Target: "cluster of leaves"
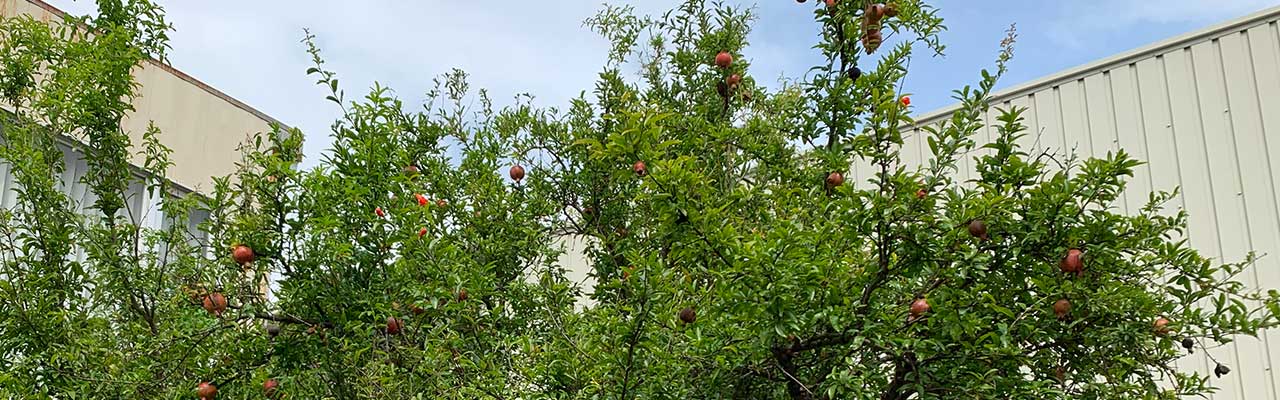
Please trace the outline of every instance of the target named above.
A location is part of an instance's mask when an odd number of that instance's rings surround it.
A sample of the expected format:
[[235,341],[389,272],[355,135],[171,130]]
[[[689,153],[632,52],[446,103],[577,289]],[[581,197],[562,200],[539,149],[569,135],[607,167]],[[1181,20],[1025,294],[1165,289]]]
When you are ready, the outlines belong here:
[[[915,46],[941,53],[937,11],[919,0],[895,0],[896,15],[882,22],[896,45],[867,57],[858,38],[867,5],[862,0],[831,0],[814,8],[826,63],[772,91],[754,81],[745,56],[751,10],[692,0],[659,17],[638,17],[627,7],[608,7],[587,24],[614,44],[594,90],[562,109],[537,107],[528,96],[497,109],[484,91],[472,92],[461,70],[440,77],[421,110],[412,110],[380,85],[360,99],[349,100],[308,35],[315,66],[309,71],[344,115],[332,125],[334,144],[318,168],[300,170],[302,132],[278,126],[244,145],[245,163],[203,195],[165,197],[163,229],[143,228],[126,205],[127,186],[142,183],[163,194],[168,156],[153,128],[139,146],[146,179],[127,172],[131,143],[119,127],[136,87],[128,71],[149,56],[163,55],[165,28],[160,10],[144,0],[103,1],[101,17],[46,24],[15,17],[0,29],[0,89],[10,110],[0,151],[20,184],[17,206],[0,212],[0,301],[15,306],[0,308],[0,394],[9,397],[192,397],[199,382],[209,382],[223,398],[260,398],[268,378],[280,387],[269,394],[309,398],[493,398],[497,399],[658,398],[927,399],[960,398],[1172,398],[1211,391],[1207,378],[1173,368],[1182,341],[1220,343],[1276,325],[1276,293],[1260,294],[1231,279],[1253,261],[1215,265],[1177,239],[1187,217],[1161,208],[1174,194],[1158,193],[1135,215],[1118,214],[1114,204],[1139,162],[1122,152],[1084,161],[1063,153],[1028,154],[1016,145],[1025,133],[1020,109],[989,110],[988,98],[1012,51],[1007,40],[995,73],[984,72],[978,86],[955,92],[961,108],[943,124],[917,130],[899,88]],[[92,201],[68,198],[61,189],[59,133],[83,142]],[[958,159],[972,153],[986,113],[998,113],[997,136],[975,161],[979,179],[955,182]],[[904,165],[897,156],[905,135],[927,135],[932,155],[926,165]],[[1063,273],[1059,264],[1071,248],[1085,253],[1083,273]],[[562,253],[566,242],[586,247],[588,267]],[[185,228],[192,211],[209,214],[196,233]],[[254,261],[233,260],[236,245],[253,249]],[[227,309],[201,304],[216,294],[228,299]],[[722,68],[713,62],[722,52],[736,59]],[[589,267],[589,282],[572,280]],[[982,235],[965,229],[978,220]]]

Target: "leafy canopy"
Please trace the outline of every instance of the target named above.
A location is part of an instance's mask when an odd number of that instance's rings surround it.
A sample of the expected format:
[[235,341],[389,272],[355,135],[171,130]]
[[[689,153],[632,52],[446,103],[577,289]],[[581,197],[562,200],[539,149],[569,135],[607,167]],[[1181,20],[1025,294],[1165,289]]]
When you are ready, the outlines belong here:
[[[162,227],[147,226],[127,204],[136,183],[159,195],[173,191],[164,174],[172,162],[156,128],[135,144],[119,126],[139,88],[130,73],[148,57],[162,58],[167,41],[162,9],[146,0],[99,0],[100,16],[44,23],[19,15],[0,24],[0,90],[6,115],[0,152],[19,187],[15,204],[0,215],[0,394],[7,398],[191,398],[205,381],[223,398],[261,398],[268,378],[279,386],[265,395],[299,398],[564,399],[788,398],[792,399],[1167,398],[1208,393],[1212,381],[1174,366],[1184,342],[1197,349],[1276,325],[1276,292],[1260,293],[1232,279],[1254,260],[1216,265],[1181,241],[1187,215],[1163,208],[1174,193],[1151,193],[1147,207],[1127,215],[1115,204],[1140,162],[1121,151],[1085,161],[1063,150],[1033,154],[1019,147],[1022,109],[990,109],[990,93],[1012,53],[1012,31],[993,72],[954,94],[961,107],[942,124],[917,128],[900,88],[913,53],[942,53],[938,11],[920,0],[895,0],[884,6],[846,0],[808,5],[823,33],[815,48],[826,60],[800,77],[767,88],[751,72],[747,39],[753,10],[709,1],[689,0],[662,16],[638,16],[630,8],[607,6],[586,24],[613,44],[594,88],[563,108],[541,107],[525,96],[501,108],[457,71],[441,76],[421,107],[407,105],[383,86],[349,99],[308,34],[314,76],[343,116],[332,125],[333,146],[316,169],[300,169],[302,132],[279,126],[245,144],[241,170],[200,195],[164,196]],[[63,138],[72,138],[91,169],[78,183],[61,181]],[[957,181],[958,161],[974,152],[987,113],[999,134],[974,161],[977,179]],[[931,155],[923,166],[902,163],[899,152],[907,135],[926,135]],[[567,241],[585,247],[591,281],[577,280],[583,268],[563,250]],[[185,228],[191,213],[208,214],[195,232]],[[253,261],[232,257],[238,245],[253,251]],[[68,197],[65,187],[87,187],[87,197]],[[734,59],[724,68],[713,62],[722,51]],[[507,175],[513,164],[527,171],[521,180]]]

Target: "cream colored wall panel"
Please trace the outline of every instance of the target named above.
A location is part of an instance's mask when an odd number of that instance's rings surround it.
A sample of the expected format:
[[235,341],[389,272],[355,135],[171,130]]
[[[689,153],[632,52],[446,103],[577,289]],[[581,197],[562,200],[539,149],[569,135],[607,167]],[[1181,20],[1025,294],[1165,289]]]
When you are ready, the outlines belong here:
[[[1171,101],[1166,79],[1165,58],[1157,57],[1141,61],[1136,64],[1137,76],[1138,98],[1143,102],[1140,106],[1142,111],[1141,120],[1143,141],[1146,145],[1148,150],[1146,161],[1152,191],[1173,191],[1181,185],[1181,167],[1178,162],[1176,144],[1173,133]],[[1166,207],[1185,208],[1185,200],[1180,197]],[[1166,210],[1165,214],[1172,215],[1177,210]]]
[[[1210,186],[1209,166],[1205,149],[1203,127],[1200,117],[1191,50],[1187,48],[1165,54],[1165,72],[1166,84],[1169,90],[1175,150],[1181,173],[1182,198],[1188,214],[1188,239],[1190,244],[1215,261],[1221,260],[1221,249],[1217,234],[1218,228],[1212,193],[1204,189]],[[1212,368],[1206,359],[1200,371],[1206,375]],[[1220,350],[1210,352],[1215,357],[1224,356]],[[1200,306],[1210,306],[1207,302]],[[1216,400],[1219,396],[1210,396]]]
[[1043,132],[1041,128],[1034,107],[1034,95],[1018,96],[1007,103],[1010,109],[1024,109],[1021,115],[1023,119],[1022,123],[1026,128],[1022,137],[1016,140],[1022,151],[1026,153],[1030,159],[1034,159],[1044,150],[1039,141]]
[[[231,174],[240,158],[237,146],[253,133],[268,131],[270,124],[276,121],[257,110],[177,70],[149,59],[134,71],[140,90],[134,104],[136,110],[122,122],[135,145],[140,144],[142,135],[152,120],[162,131],[159,141],[174,151],[171,156],[175,163],[170,172],[170,179],[186,188],[204,190],[212,189],[211,177]],[[39,20],[50,21],[61,19],[62,12],[38,0],[0,0],[0,10],[5,17],[21,14],[30,15]],[[142,160],[136,156],[132,161],[139,165]]]
[[[1126,65],[1112,70],[1110,74],[1110,94],[1114,123],[1115,134],[1113,150],[1123,149],[1134,158],[1145,162],[1149,159],[1142,122],[1141,100],[1138,93],[1138,85],[1135,75],[1137,71],[1136,65]],[[1127,213],[1136,213],[1146,204],[1149,194],[1153,191],[1150,178],[1150,169],[1145,165],[1136,168],[1134,176],[1128,180],[1126,191],[1123,195],[1123,210]]]
[[1070,153],[1074,152],[1081,158],[1088,157],[1092,155],[1088,131],[1089,123],[1085,104],[1082,79],[1063,83],[1059,88],[1059,96],[1062,126],[1065,140],[1063,149]]
[[1111,72],[1104,72],[1100,74],[1091,75],[1080,81],[1084,97],[1084,115],[1087,127],[1085,131],[1089,148],[1089,154],[1093,157],[1102,158],[1116,149],[1115,118],[1111,95]]
[[[1259,121],[1264,131],[1263,138],[1266,144],[1267,153],[1273,169],[1270,186],[1273,196],[1280,200],[1280,171],[1275,170],[1280,167],[1280,119],[1280,96],[1274,95],[1280,92],[1280,28],[1273,20],[1270,24],[1255,26],[1248,30],[1248,43],[1251,56],[1250,63],[1254,72],[1254,85],[1258,94],[1257,98],[1260,115]],[[1263,287],[1273,288],[1280,285],[1280,267],[1273,266],[1280,263],[1280,252],[1271,252],[1265,256],[1271,264],[1264,264],[1256,270],[1259,281]],[[1273,378],[1271,385],[1273,392],[1280,392],[1280,372],[1275,369],[1280,363],[1280,329],[1271,329],[1264,336],[1271,346],[1270,361]],[[1275,211],[1280,215],[1280,204]]]
[[[1226,98],[1221,56],[1217,40],[1199,43],[1191,47],[1192,76],[1196,89],[1193,99],[1197,100],[1203,129],[1205,152],[1210,178],[1207,186],[1194,189],[1198,191],[1208,191],[1212,200],[1218,227],[1217,232],[1220,248],[1220,262],[1233,262],[1243,259],[1249,250],[1243,200],[1239,183],[1240,175]],[[1261,352],[1255,342],[1237,342],[1235,346],[1227,346],[1218,351],[1211,351],[1218,361],[1235,365],[1241,369],[1260,368],[1241,354]],[[1240,386],[1224,385],[1217,399],[1243,399],[1242,387],[1245,374],[1241,373],[1223,378]]]
[[[1060,156],[1073,150],[1082,157],[1099,157],[1120,147],[1147,164],[1137,169],[1121,205],[1128,213],[1145,204],[1149,191],[1181,188],[1183,194],[1168,205],[1189,212],[1187,240],[1203,254],[1222,262],[1239,261],[1250,249],[1269,254],[1238,279],[1256,288],[1273,289],[1280,287],[1280,178],[1275,170],[1280,158],[1280,54],[1280,8],[1275,8],[1195,34],[1187,35],[995,94],[995,104],[1030,106],[1023,117],[1031,147],[1047,148]],[[1211,399],[1277,399],[1277,372],[1273,368],[1280,359],[1280,330],[1266,331],[1261,339],[1240,336],[1234,343],[1184,357],[1178,367],[1208,375],[1214,363],[1207,356],[1231,365],[1235,372],[1223,378],[1209,378],[1223,389]],[[922,125],[939,120],[950,113],[950,108],[920,117]]]
[[[1144,105],[1143,123],[1147,128],[1143,136],[1150,153],[1150,171],[1163,171],[1152,175],[1152,185],[1155,190],[1170,191],[1181,187],[1183,183],[1179,158],[1179,151],[1173,123],[1173,102],[1167,80],[1166,57],[1157,57],[1137,63],[1139,96]],[[1178,361],[1177,365],[1180,370],[1195,371],[1201,374],[1208,374],[1211,368],[1207,366],[1208,360],[1203,351],[1185,357]],[[1180,210],[1187,209],[1186,196],[1180,196],[1169,204],[1163,213],[1167,215],[1175,214]]]
[[1062,162],[1066,140],[1063,130],[1062,114],[1060,104],[1060,87],[1046,88],[1034,94],[1034,111],[1040,123],[1040,128],[1043,132],[1039,140],[1042,148],[1055,154],[1055,158]]
[[[1258,100],[1260,94],[1257,90],[1251,63],[1232,60],[1250,60],[1248,41],[1251,35],[1244,32],[1225,36],[1218,42],[1229,111],[1227,115],[1235,140],[1242,211],[1246,216],[1244,234],[1248,239],[1247,248],[1263,254],[1280,254],[1280,217],[1276,212],[1276,199],[1272,185],[1274,175],[1263,129]],[[1242,361],[1256,367],[1244,366],[1248,370],[1240,376],[1245,384],[1255,381],[1273,383],[1272,342],[1264,335],[1260,338],[1242,338],[1239,348]],[[1274,257],[1266,257],[1248,269],[1240,279],[1254,288],[1262,288],[1259,270],[1275,270],[1280,268],[1280,262]],[[1275,398],[1275,388],[1270,384],[1264,386],[1269,398]]]

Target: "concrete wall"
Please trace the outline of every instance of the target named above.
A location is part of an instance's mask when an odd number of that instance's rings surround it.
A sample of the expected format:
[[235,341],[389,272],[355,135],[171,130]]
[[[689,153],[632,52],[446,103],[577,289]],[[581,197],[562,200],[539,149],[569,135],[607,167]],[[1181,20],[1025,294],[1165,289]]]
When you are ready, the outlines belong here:
[[[1199,32],[1193,33],[999,92],[995,96],[994,107],[1027,107],[1024,122],[1031,134],[1022,141],[1024,149],[1102,157],[1120,147],[1147,164],[1139,168],[1122,202],[1123,211],[1132,212],[1143,205],[1150,191],[1183,189],[1175,204],[1190,213],[1188,239],[1203,254],[1222,262],[1240,261],[1252,249],[1266,256],[1240,277],[1248,286],[1266,289],[1280,288],[1280,26],[1280,6]],[[1210,355],[1233,368],[1234,373],[1213,382],[1223,388],[1213,399],[1279,399],[1280,373],[1272,369],[1280,360],[1280,330],[1273,330],[1258,338],[1240,337],[1236,343],[1211,350]],[[919,129],[905,138],[903,158],[909,165],[927,162],[930,153],[924,136]],[[1180,366],[1209,373],[1214,364],[1203,353],[1184,358]],[[918,127],[934,124],[950,116],[954,107],[918,116]],[[972,160],[960,163],[960,179],[976,178]],[[995,128],[987,128],[975,137],[979,147],[993,139]],[[873,171],[863,167],[854,174],[863,183]]]
[[[237,147],[253,133],[268,131],[271,123],[278,122],[261,112],[173,68],[151,59],[134,72],[141,90],[134,103],[136,112],[130,115],[124,123],[125,130],[131,134],[134,143],[139,143],[149,123],[153,121],[161,130],[160,141],[173,150],[172,159],[176,164],[169,171],[169,179],[190,190],[201,191],[212,189],[211,176],[221,176],[230,174],[241,157]],[[30,15],[39,20],[56,21],[61,19],[62,12],[40,0],[0,0],[0,16],[9,17],[21,14]]]

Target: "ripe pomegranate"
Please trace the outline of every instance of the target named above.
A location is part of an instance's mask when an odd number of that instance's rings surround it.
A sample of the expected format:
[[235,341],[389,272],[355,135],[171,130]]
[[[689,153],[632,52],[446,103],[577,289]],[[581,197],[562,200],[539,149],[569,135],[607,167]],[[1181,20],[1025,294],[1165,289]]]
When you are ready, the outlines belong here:
[[243,265],[254,261],[255,257],[254,251],[249,247],[245,245],[236,245],[232,251],[232,259],[238,264]]
[[918,199],[923,199],[927,197],[928,191],[925,189],[918,189],[916,193],[915,192],[915,197]]
[[199,399],[206,400],[211,400],[215,398],[217,393],[217,388],[212,384],[208,382],[201,382],[197,387],[197,394]]
[[437,207],[443,208],[447,206],[447,204],[446,200],[442,199],[437,199],[435,202]]
[[421,194],[415,194],[415,197],[417,201],[420,206],[424,206],[429,205],[430,201],[425,195]]
[[390,335],[397,335],[402,332],[403,327],[403,323],[398,319],[394,317],[388,317],[386,320],[386,333]]
[[885,7],[883,3],[876,3],[869,6],[866,12],[866,18],[867,18],[874,23],[880,21],[884,15],[884,11]]
[[975,219],[970,222],[968,226],[968,231],[970,235],[984,240],[988,239],[988,231],[984,221]]
[[828,187],[837,187],[843,185],[845,180],[843,176],[840,172],[831,172],[827,177],[825,181]]
[[411,176],[415,175],[419,172],[419,168],[415,165],[410,165],[404,166],[403,170],[405,174]]
[[224,295],[217,292],[206,295],[202,302],[203,308],[210,313],[219,316],[227,309],[227,301]]
[[731,87],[733,87],[739,84],[741,80],[741,76],[738,74],[732,74],[727,78],[726,83]]
[[1070,312],[1072,306],[1069,300],[1061,299],[1054,303],[1053,308],[1054,312],[1059,319],[1064,319]]
[[1060,268],[1063,272],[1080,274],[1083,270],[1083,254],[1081,250],[1073,248],[1071,248],[1060,262]]
[[930,311],[931,307],[925,298],[918,298],[911,303],[909,311],[911,317],[917,318],[926,313]]
[[883,42],[883,36],[881,31],[877,30],[869,30],[862,38],[864,48],[867,54],[872,54],[878,49]]
[[690,307],[686,307],[678,312],[678,317],[683,323],[688,324],[693,324],[696,320],[696,314],[694,310]]
[[827,8],[834,8],[836,4],[836,1],[834,0],[826,0],[825,4]]
[[633,165],[633,171],[637,176],[643,177],[648,174],[647,167],[644,161],[636,161]]
[[902,96],[900,102],[905,106],[910,106],[911,102],[911,100],[909,96]]
[[457,300],[461,302],[461,301],[465,301],[469,298],[468,293],[466,289],[465,288],[461,288],[457,291],[456,296]]
[[515,165],[510,168],[509,173],[511,179],[517,182],[521,181],[525,176],[525,169],[520,165]]
[[269,398],[273,398],[279,386],[279,382],[274,379],[269,379],[264,382],[263,387],[263,391],[265,396]]
[[375,214],[379,217],[383,217],[386,215],[385,214],[384,210],[379,207],[376,207],[375,210]]
[[425,228],[420,228],[420,230],[418,232],[418,236],[421,237],[425,236],[426,235],[428,231],[427,228],[423,227]]
[[1170,330],[1168,326],[1171,321],[1164,317],[1159,317],[1154,321],[1153,326],[1154,332],[1158,335],[1163,336],[1168,334]]
[[716,55],[714,62],[718,67],[723,68],[728,68],[732,64],[733,58],[728,52],[722,51]]

